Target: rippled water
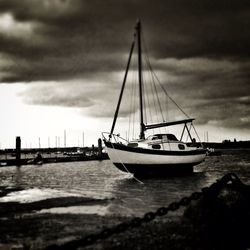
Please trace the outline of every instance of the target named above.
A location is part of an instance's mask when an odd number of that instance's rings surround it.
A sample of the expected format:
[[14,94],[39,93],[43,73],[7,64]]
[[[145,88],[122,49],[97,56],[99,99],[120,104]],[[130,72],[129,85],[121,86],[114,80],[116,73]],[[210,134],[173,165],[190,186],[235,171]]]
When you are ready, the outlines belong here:
[[195,167],[195,172],[192,176],[158,179],[151,179],[143,180],[143,185],[132,178],[130,174],[123,173],[116,169],[109,160],[103,161],[76,162],[66,163],[46,164],[39,166],[31,165],[19,167],[0,167],[0,185],[19,188],[23,188],[25,190],[12,193],[7,196],[0,199],[0,201],[10,201],[29,202],[48,198],[74,196],[108,199],[108,202],[103,205],[71,207],[67,208],[56,208],[39,212],[64,213],[97,213],[102,215],[109,214],[132,216],[139,216],[146,212],[156,209],[161,206],[166,206],[173,201],[178,200],[194,191],[198,191],[203,187],[209,185],[226,173],[233,172],[237,174],[245,183],[250,184],[250,150],[227,150],[220,156],[215,156],[207,157],[203,163]]

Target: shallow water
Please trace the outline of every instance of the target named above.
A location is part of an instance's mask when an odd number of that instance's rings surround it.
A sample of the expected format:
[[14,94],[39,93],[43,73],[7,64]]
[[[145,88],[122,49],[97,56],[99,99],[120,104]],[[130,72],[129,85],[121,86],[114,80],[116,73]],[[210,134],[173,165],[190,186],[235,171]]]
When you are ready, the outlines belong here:
[[73,162],[67,163],[45,164],[40,166],[30,165],[19,167],[0,167],[0,185],[25,189],[22,191],[14,192],[4,197],[0,198],[0,202],[7,201],[30,202],[49,198],[75,196],[103,199],[109,199],[104,205],[97,205],[75,206],[64,208],[56,208],[38,211],[41,213],[78,213],[107,215],[140,216],[146,212],[154,210],[162,206],[167,206],[170,202],[175,201],[191,193],[211,184],[217,179],[230,172],[236,173],[244,183],[250,184],[250,150],[227,150],[220,156],[215,156],[207,157],[203,163],[195,167],[195,172],[192,176],[142,180],[142,184],[132,178],[130,174],[124,173],[116,169],[109,160],[103,161]]

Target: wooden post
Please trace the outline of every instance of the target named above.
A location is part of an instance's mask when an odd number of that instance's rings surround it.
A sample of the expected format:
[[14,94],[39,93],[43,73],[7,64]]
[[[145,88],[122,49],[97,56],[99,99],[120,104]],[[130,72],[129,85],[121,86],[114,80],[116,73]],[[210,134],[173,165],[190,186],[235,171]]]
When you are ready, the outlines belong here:
[[18,165],[20,165],[21,155],[21,140],[20,136],[17,136],[16,139],[16,165],[20,166]]
[[99,137],[98,142],[98,156],[101,156],[102,154],[102,141]]

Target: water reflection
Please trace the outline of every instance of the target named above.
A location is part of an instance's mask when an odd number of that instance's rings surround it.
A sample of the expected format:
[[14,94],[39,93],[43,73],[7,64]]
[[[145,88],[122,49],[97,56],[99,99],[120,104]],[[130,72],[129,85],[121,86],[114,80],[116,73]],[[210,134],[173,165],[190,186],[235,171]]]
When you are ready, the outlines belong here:
[[135,215],[139,216],[150,210],[156,209],[162,206],[166,206],[172,202],[180,199],[185,196],[189,195],[193,192],[199,190],[211,182],[209,177],[204,173],[195,173],[191,176],[174,177],[161,179],[149,179],[143,180],[144,185],[139,183],[133,179],[125,179],[117,181],[113,188],[113,196],[116,197],[109,208],[110,213],[116,213],[118,210],[120,214],[127,215]]

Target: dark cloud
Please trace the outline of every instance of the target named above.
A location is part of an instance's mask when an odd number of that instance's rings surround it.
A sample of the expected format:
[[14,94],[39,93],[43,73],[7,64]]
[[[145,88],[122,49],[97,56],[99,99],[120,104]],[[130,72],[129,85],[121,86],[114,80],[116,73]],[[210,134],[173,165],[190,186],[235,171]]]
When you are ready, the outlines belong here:
[[[145,25],[145,33],[151,49],[155,58],[166,58],[171,57],[176,58],[201,57],[230,58],[236,60],[248,57],[250,53],[249,39],[250,35],[249,22],[250,5],[249,1],[221,1],[212,2],[207,0],[203,1],[192,0],[188,1],[181,0],[168,2],[164,1],[111,1],[49,0],[31,0],[18,1],[14,0],[0,1],[0,13],[4,14],[9,13],[17,24],[33,24],[29,34],[24,32],[13,37],[4,32],[0,32],[0,45],[1,51],[13,57],[16,65],[9,68],[11,77],[1,79],[6,82],[22,81],[50,80],[70,78],[77,74],[93,71],[106,71],[122,67],[125,63],[116,55],[121,55],[127,51],[132,37],[133,29],[137,17],[141,17]],[[117,56],[108,56],[110,53]],[[23,60],[27,65],[23,66]]]
[[[250,5],[249,0],[220,0],[216,1],[206,0],[179,0],[173,1],[125,0],[121,1],[109,0],[104,1],[94,0],[89,1],[79,0],[12,0],[0,1],[0,81],[5,83],[26,82],[34,82],[24,96],[25,100],[30,103],[83,108],[90,116],[109,117],[113,115],[121,84],[124,70],[133,33],[135,22],[138,17],[142,18],[144,34],[152,64],[160,79],[171,95],[190,115],[199,117],[201,125],[216,122],[225,126],[249,127],[249,92],[250,48],[249,43],[250,31],[249,27]],[[126,115],[129,111],[129,103],[126,99],[121,115]],[[52,82],[49,87],[47,82]]]
[[200,119],[196,122],[199,124],[217,125],[215,126],[219,127],[232,128],[236,128],[240,129],[249,128],[250,124],[250,117],[248,109],[250,105],[243,104],[238,102],[238,100],[232,99],[220,99],[215,102],[213,101],[209,101],[201,105],[201,103],[197,109],[192,112]]

